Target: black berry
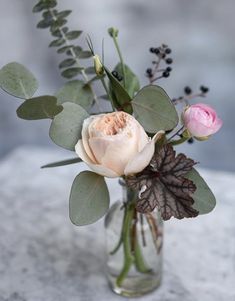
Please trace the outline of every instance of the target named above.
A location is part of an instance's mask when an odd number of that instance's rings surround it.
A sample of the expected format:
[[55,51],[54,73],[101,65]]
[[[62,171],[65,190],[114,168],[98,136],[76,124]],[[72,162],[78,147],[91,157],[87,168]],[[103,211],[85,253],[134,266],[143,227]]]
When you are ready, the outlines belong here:
[[148,50],[152,53],[154,53],[155,49],[156,48],[152,47]]
[[209,90],[209,88],[204,86],[200,86],[200,89],[202,93],[207,93]]
[[173,63],[173,59],[172,58],[168,58],[165,60],[167,64],[172,64]]
[[171,72],[172,70],[172,68],[171,67],[167,67],[166,70],[166,71]]
[[192,137],[190,138],[186,141],[190,144],[191,144],[195,141],[194,140]]
[[154,51],[155,54],[159,54],[160,53],[160,49],[159,48],[155,48]]
[[150,68],[149,67],[146,71],[147,76],[151,77],[153,74],[152,73],[152,69]]
[[166,71],[165,70],[162,74],[162,76],[166,78],[169,77],[170,73]]
[[172,51],[170,48],[166,48],[165,51],[166,54],[170,54]]
[[190,95],[192,92],[191,88],[188,86],[187,85],[184,89],[184,91],[186,95]]

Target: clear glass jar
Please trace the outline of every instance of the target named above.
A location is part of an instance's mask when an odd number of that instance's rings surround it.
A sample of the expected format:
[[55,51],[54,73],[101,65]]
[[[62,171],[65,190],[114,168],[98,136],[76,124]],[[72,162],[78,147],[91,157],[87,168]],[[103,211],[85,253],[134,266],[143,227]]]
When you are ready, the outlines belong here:
[[106,236],[107,246],[107,277],[113,291],[120,295],[134,297],[143,295],[155,289],[160,286],[162,275],[162,264],[163,226],[163,222],[157,210],[147,214],[138,213],[135,208],[136,197],[136,193],[126,187],[125,182],[121,182],[123,189],[123,195],[122,200],[118,201],[112,205],[105,219]]

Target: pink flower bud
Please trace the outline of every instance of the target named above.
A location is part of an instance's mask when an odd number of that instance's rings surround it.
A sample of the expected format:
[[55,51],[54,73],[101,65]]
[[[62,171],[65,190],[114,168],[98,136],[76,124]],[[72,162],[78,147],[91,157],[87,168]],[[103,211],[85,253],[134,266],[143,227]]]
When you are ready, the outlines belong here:
[[223,123],[221,119],[219,119],[214,109],[207,105],[202,103],[198,103],[190,106],[186,109],[182,115],[182,119],[184,124],[188,131],[191,135],[197,138],[204,138],[209,136],[217,132],[221,127]]

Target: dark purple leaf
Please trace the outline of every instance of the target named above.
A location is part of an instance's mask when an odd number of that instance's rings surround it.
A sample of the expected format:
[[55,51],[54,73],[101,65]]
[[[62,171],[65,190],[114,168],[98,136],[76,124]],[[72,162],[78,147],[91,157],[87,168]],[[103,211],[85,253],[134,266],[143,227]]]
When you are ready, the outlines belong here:
[[194,201],[191,195],[195,192],[196,187],[192,181],[184,177],[192,168],[196,164],[193,160],[188,158],[183,154],[175,155],[175,152],[170,144],[166,144],[159,150],[156,151],[149,165],[139,174],[127,178],[127,185],[132,188],[139,191],[139,199],[136,205],[137,210],[142,213],[147,213],[153,211],[157,207],[161,214],[164,220],[168,220],[173,216],[179,219],[186,217],[195,217],[200,213],[192,207]]

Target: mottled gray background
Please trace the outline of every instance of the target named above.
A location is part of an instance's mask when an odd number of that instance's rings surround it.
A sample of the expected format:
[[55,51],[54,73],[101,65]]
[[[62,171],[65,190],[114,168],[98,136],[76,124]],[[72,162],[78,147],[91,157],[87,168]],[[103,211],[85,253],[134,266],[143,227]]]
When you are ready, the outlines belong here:
[[[206,84],[212,89],[206,101],[215,107],[224,121],[223,129],[208,142],[202,143],[196,143],[192,146],[186,145],[185,150],[204,166],[217,169],[235,170],[234,149],[235,144],[234,133],[234,124],[235,98],[234,94],[235,54],[235,41],[234,37],[235,27],[234,17],[235,1],[231,0],[222,1],[218,0],[150,0],[146,1],[134,0],[102,0],[98,1],[90,0],[58,0],[60,7],[64,9],[72,8],[74,12],[70,18],[70,27],[76,29],[82,29],[91,35],[97,51],[101,52],[101,40],[105,38],[105,53],[106,63],[111,67],[115,64],[117,58],[106,30],[110,25],[120,28],[120,39],[125,59],[142,80],[143,85],[147,83],[143,73],[151,60],[151,56],[148,52],[148,48],[164,42],[172,46],[174,61],[174,71],[169,80],[160,82],[171,97],[180,96],[182,89],[187,83],[196,90],[200,84]],[[47,47],[51,39],[47,30],[36,30],[36,24],[39,20],[39,14],[32,14],[31,10],[36,1],[28,0],[0,0],[0,7],[0,66],[12,61],[17,61],[26,65],[34,72],[40,83],[38,94],[52,94],[63,84],[63,80],[60,76],[57,67],[58,63],[61,59],[54,50]],[[14,112],[20,103],[18,99],[14,99],[0,91],[0,156],[4,156],[16,147],[22,144],[33,144],[56,148],[48,138],[48,128],[49,124],[47,121],[29,122],[17,119]]]

